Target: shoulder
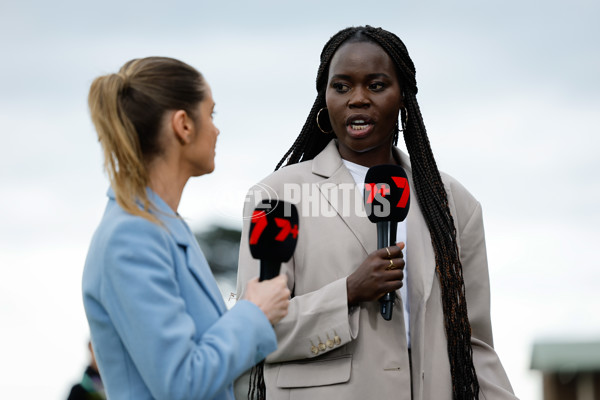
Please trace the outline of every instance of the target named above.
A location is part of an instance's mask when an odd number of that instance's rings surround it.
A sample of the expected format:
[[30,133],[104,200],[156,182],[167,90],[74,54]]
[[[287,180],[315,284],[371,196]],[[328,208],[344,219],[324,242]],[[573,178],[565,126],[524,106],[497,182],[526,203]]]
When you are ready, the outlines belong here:
[[170,236],[168,230],[156,223],[139,216],[133,215],[124,211],[116,202],[110,201],[107,210],[97,230],[96,235],[106,240],[107,244],[112,245],[117,245],[124,244],[123,241],[132,241],[144,243],[149,240],[154,241],[164,241]]
[[343,166],[343,162],[338,150],[336,140],[331,140],[313,159],[286,166],[272,173],[257,184],[276,189],[281,187],[285,184],[290,184],[315,183],[329,178],[336,174]]
[[117,258],[131,259],[138,255],[163,252],[170,247],[169,243],[173,241],[168,231],[160,225],[138,216],[133,215],[123,210],[114,200],[110,200],[107,205],[105,213],[98,227],[95,232],[90,245],[86,262],[86,269],[98,267],[106,271],[112,268],[118,268],[121,263],[114,262]]
[[262,179],[251,187],[248,192],[250,194],[254,197],[267,198],[273,197],[278,198],[284,193],[285,187],[286,185],[295,184],[300,184],[310,182],[318,177],[312,173],[312,168],[313,160],[310,160],[284,167],[274,172]]
[[440,171],[441,177],[447,192],[454,198],[472,202],[477,202],[476,198],[471,194],[467,188],[454,177],[444,172]]
[[263,184],[271,184],[276,185],[281,183],[294,182],[302,182],[307,176],[312,175],[312,167],[314,160],[303,161],[303,162],[284,167],[272,173],[259,182]]
[[461,230],[471,219],[474,214],[481,214],[481,206],[478,200],[472,195],[468,189],[455,178],[448,174],[440,171],[440,172],[444,186],[448,195],[448,200],[451,211],[456,221],[459,230]]

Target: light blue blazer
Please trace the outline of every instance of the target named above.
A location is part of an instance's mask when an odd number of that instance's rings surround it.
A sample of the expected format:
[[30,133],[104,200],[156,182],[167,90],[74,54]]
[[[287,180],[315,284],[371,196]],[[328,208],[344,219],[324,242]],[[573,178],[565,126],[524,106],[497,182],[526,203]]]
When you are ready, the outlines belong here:
[[116,203],[113,191],[109,190],[109,200],[101,222],[93,237],[85,264],[82,284],[84,305],[91,332],[91,338],[108,398],[112,400],[175,399],[234,399],[232,384],[237,377],[277,348],[275,333],[264,313],[252,302],[241,300],[228,312],[205,258],[187,224],[171,210],[159,196],[148,189],[150,199],[158,210],[155,214],[165,226],[160,226],[145,219],[127,213]]

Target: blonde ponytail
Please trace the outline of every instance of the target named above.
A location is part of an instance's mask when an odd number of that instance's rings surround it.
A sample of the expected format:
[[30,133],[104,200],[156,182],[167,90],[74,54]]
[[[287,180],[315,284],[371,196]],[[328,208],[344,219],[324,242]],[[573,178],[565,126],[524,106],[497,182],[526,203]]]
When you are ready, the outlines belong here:
[[161,151],[158,141],[159,123],[165,111],[172,109],[182,109],[192,114],[194,108],[204,97],[204,82],[200,73],[186,64],[174,59],[161,57],[150,57],[142,59],[133,60],[125,64],[118,73],[98,77],[92,83],[88,98],[91,117],[104,153],[104,166],[119,205],[126,211],[160,224],[156,216],[151,213],[153,207],[146,190],[149,180],[146,164]]

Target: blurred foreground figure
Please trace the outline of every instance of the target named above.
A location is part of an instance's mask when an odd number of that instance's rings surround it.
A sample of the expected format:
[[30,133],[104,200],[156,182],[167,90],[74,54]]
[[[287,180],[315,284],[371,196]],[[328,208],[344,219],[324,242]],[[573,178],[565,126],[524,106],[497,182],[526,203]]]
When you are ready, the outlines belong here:
[[73,386],[67,400],[101,400],[106,399],[103,383],[99,374],[94,353],[91,342],[88,342],[88,348],[90,352],[91,360],[83,375],[81,382]]

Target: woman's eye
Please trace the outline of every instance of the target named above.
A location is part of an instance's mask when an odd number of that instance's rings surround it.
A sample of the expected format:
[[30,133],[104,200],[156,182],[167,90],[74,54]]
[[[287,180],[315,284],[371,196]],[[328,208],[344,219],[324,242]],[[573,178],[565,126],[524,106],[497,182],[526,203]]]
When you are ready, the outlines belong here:
[[369,89],[375,91],[380,91],[380,90],[384,89],[385,86],[384,83],[380,82],[374,82],[376,83],[372,83],[369,85]]
[[349,88],[347,85],[340,83],[333,83],[332,86],[338,93],[344,93],[348,92]]

